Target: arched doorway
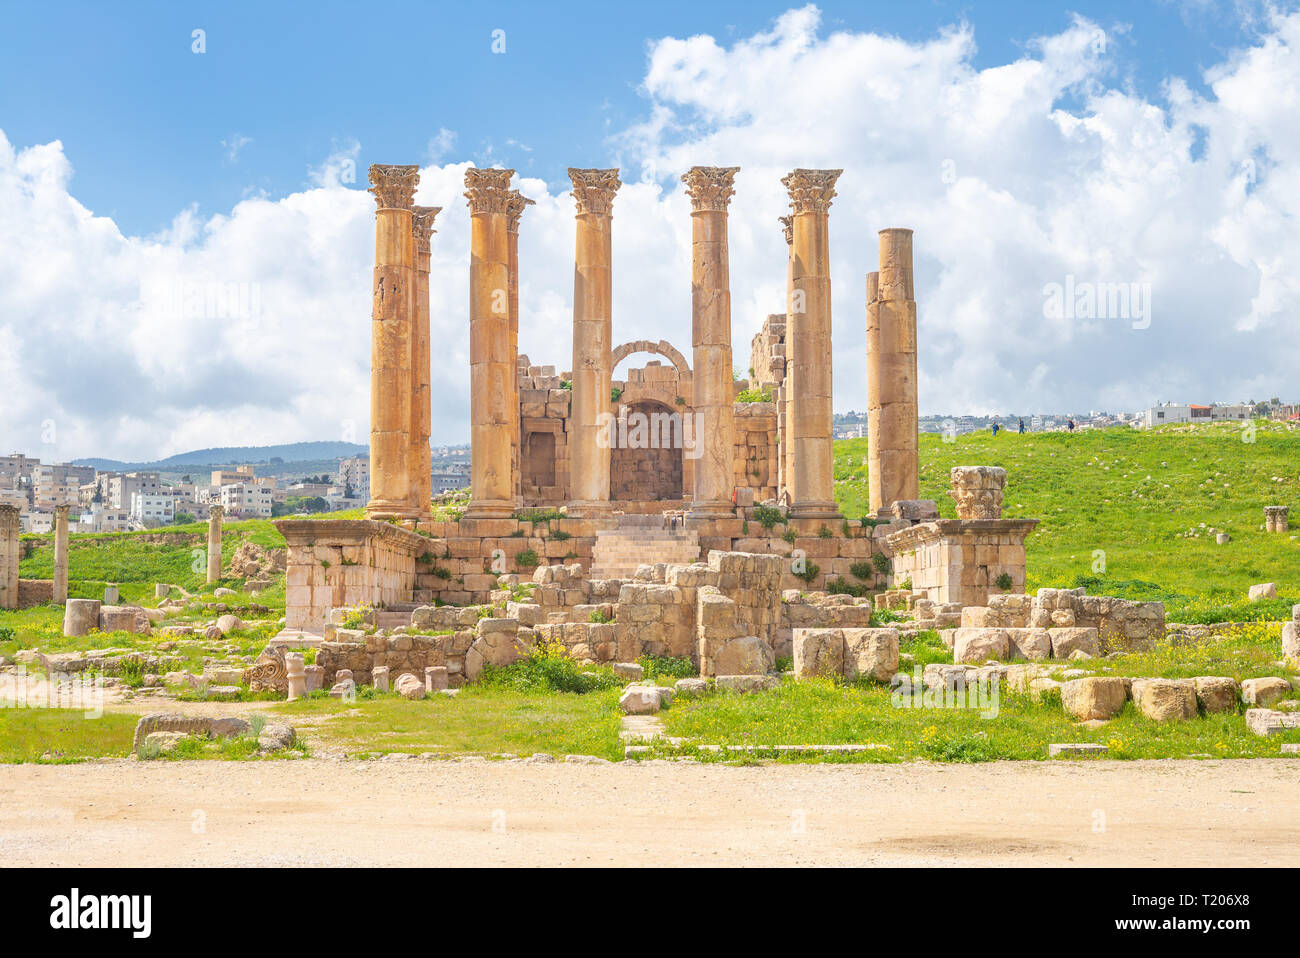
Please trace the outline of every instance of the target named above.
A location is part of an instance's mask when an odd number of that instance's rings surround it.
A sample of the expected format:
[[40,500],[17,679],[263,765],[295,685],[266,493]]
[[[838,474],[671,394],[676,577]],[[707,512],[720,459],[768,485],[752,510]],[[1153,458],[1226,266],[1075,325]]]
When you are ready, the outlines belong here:
[[617,438],[611,449],[611,500],[633,502],[658,501],[681,501],[683,493],[683,423],[681,413],[666,404],[650,400],[641,400],[620,406]]

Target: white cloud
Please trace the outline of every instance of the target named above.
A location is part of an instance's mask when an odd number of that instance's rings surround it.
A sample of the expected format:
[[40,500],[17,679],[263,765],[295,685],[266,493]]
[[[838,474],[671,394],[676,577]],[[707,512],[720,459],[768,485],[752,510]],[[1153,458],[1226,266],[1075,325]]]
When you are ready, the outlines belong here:
[[234,164],[238,162],[241,151],[247,146],[253,142],[252,138],[239,133],[235,133],[220,142],[226,152],[225,157],[227,163]]
[[[734,365],[747,366],[750,338],[767,313],[783,308],[786,250],[776,218],[788,209],[780,178],[792,167],[844,167],[830,220],[836,409],[864,408],[864,274],[875,268],[877,229],[901,225],[915,229],[922,409],[928,412],[1135,409],[1159,398],[1240,399],[1296,393],[1300,196],[1287,187],[1300,177],[1300,16],[1272,15],[1262,40],[1207,71],[1208,98],[1171,77],[1161,98],[1147,100],[1112,79],[1117,71],[1096,43],[1098,25],[1078,18],[1012,62],[981,70],[972,66],[977,28],[961,24],[920,43],[865,33],[823,32],[815,8],[782,15],[768,31],[729,44],[702,36],[653,42],[643,83],[645,120],[610,139],[626,180],[614,206],[614,341],[667,338],[690,357],[690,210],[677,177],[692,164],[741,165],[730,217]],[[373,211],[356,142],[342,143],[308,175],[311,187],[277,200],[254,195],[219,217],[181,209],[168,228],[150,237],[128,237],[69,195],[72,164],[58,141],[17,151],[0,135],[0,442],[50,459],[86,455],[149,458],[200,446],[367,436]],[[433,243],[434,439],[461,442],[468,437],[468,215],[462,194],[465,163],[436,158],[423,172],[417,203],[444,206]],[[569,366],[574,228],[569,193],[524,175],[518,185],[535,200],[521,226],[521,348],[535,362]],[[1044,286],[1071,276],[1081,283],[1150,282],[1154,310],[1148,330],[1115,320],[1071,321],[1043,317]],[[430,154],[454,147],[454,134],[441,129],[430,141]],[[54,448],[40,443],[46,420],[55,424]],[[573,166],[600,165],[602,157],[574,157]]]

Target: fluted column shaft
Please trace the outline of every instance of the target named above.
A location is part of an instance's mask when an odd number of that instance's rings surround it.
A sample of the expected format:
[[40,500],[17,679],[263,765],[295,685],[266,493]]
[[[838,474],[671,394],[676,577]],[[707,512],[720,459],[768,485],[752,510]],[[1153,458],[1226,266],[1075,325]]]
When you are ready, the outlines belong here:
[[793,294],[794,289],[793,228],[793,216],[779,217],[787,247],[787,287],[785,376],[782,383],[781,424],[781,443],[778,451],[781,474],[781,488],[793,500],[794,443],[792,434],[793,412],[792,370]]
[[869,466],[869,509],[876,514],[889,509],[895,501],[918,499],[919,491],[916,304],[914,294],[912,230],[888,229],[879,231],[879,272],[868,274],[866,335],[867,347]]
[[600,515],[610,510],[610,442],[605,421],[611,400],[612,302],[612,201],[620,183],[617,170],[569,169],[577,211],[575,254],[570,459],[570,513],[574,515]]
[[431,433],[430,267],[433,223],[441,208],[416,206],[413,210],[412,222],[414,235],[415,257],[413,276],[414,304],[411,343],[412,370],[411,377],[411,417],[408,468],[408,485],[412,511],[421,517],[431,513],[431,461],[429,441]]
[[471,408],[471,500],[465,515],[470,518],[508,518],[514,510],[511,467],[512,383],[517,377],[516,363],[511,354],[507,212],[509,183],[514,170],[472,169],[466,170],[466,194],[471,214],[470,316]]
[[525,208],[535,203],[514,189],[510,194],[507,204],[508,267],[509,279],[508,300],[510,331],[510,353],[513,373],[510,378],[511,450],[511,485],[513,499],[517,507],[522,505],[521,462],[521,426],[519,412],[518,366],[519,310],[519,281],[518,236],[520,218]]
[[793,282],[791,326],[787,326],[787,350],[793,352],[792,413],[793,464],[792,477],[792,514],[797,518],[837,518],[839,514],[834,501],[833,476],[831,297],[829,269],[828,212],[840,170],[795,170],[782,180],[789,190],[793,215]]
[[682,176],[692,203],[692,300],[694,419],[693,437],[698,446],[693,479],[693,500],[690,513],[694,518],[728,515],[734,510],[731,498],[734,487],[734,398],[731,329],[727,208],[734,191],[733,181],[738,168],[695,167]]
[[409,470],[412,440],[412,318],[415,307],[414,278],[415,262],[412,201],[419,176],[416,166],[373,165],[368,175],[377,204],[372,316],[370,464],[371,497],[366,514],[373,518],[403,518],[415,515]]
[[53,602],[61,604],[66,602],[68,594],[69,560],[69,505],[55,506],[54,539]]

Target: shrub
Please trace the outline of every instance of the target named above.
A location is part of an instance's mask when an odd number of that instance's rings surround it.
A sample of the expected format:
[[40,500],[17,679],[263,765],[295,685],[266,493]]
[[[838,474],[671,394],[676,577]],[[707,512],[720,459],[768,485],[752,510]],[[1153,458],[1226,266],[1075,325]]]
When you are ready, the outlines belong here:
[[612,616],[602,608],[597,608],[592,610],[589,616],[589,622],[599,624],[606,624],[614,621]]
[[563,692],[581,694],[621,686],[621,681],[608,670],[600,671],[585,667],[569,656],[563,645],[539,640],[533,645],[525,659],[506,667],[485,667],[478,682],[483,686],[520,692]]
[[752,387],[741,391],[736,397],[734,401],[745,403],[772,402],[772,395],[769,388],[756,388]]
[[571,538],[571,534],[562,530],[556,530],[551,532],[549,538],[556,541],[565,541]]
[[515,556],[515,561],[518,567],[523,568],[535,568],[539,563],[539,558],[534,550],[529,549],[522,551]]
[[753,517],[765,530],[771,530],[778,522],[783,522],[785,518],[780,509],[768,506],[758,505],[753,508]]
[[868,594],[867,586],[850,583],[841,576],[827,583],[826,591],[830,594],[845,594],[860,597],[864,596]]
[[636,660],[642,667],[646,677],[662,676],[676,679],[698,677],[699,671],[689,656],[676,657],[670,656],[662,656],[645,653]]
[[888,574],[891,570],[891,563],[890,558],[882,553],[877,553],[872,556],[871,561],[876,572],[880,574]]
[[802,572],[793,572],[794,575],[802,580],[807,584],[811,584],[817,577],[820,573],[820,567],[814,563],[808,562]]
[[782,534],[782,539],[788,543],[793,545],[797,538],[796,532],[792,529],[788,529]]
[[833,538],[833,531],[823,524],[818,531],[818,538],[827,539]]
[[860,580],[868,580],[873,578],[875,572],[875,568],[873,562],[863,561],[851,563],[850,569],[850,573],[856,578]]
[[998,576],[995,582],[997,588],[1004,592],[1009,592],[1013,585],[1013,581],[1012,576],[1005,572]]
[[436,566],[430,571],[434,576],[442,580],[449,580],[452,576],[451,571],[443,567]]

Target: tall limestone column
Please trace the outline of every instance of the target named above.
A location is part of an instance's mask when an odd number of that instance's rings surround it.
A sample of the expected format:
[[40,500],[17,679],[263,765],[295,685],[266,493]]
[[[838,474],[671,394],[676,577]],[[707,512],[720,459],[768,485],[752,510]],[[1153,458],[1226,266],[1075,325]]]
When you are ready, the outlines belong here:
[[793,250],[793,216],[779,217],[787,247],[787,298],[786,321],[786,370],[782,385],[782,401],[780,413],[781,440],[779,449],[780,489],[792,496],[792,480],[794,464],[794,444],[792,440],[793,405],[791,385],[792,364],[791,353],[793,318],[794,265]]
[[53,602],[57,604],[66,603],[68,594],[69,558],[69,505],[55,506],[54,539]]
[[906,229],[886,229],[879,232],[879,272],[868,274],[866,331],[867,353],[869,462],[869,508],[875,515],[889,509],[895,501],[918,499],[919,489],[916,303],[914,297],[912,230]]
[[429,283],[433,222],[442,208],[417,206],[413,208],[412,224],[415,248],[414,281],[414,305],[411,344],[412,358],[410,448],[408,465],[411,506],[415,514],[422,517],[431,514],[431,459],[429,442],[431,434],[431,394],[430,289]]
[[471,500],[466,513],[467,518],[509,518],[514,510],[511,462],[512,448],[511,431],[514,418],[509,410],[514,391],[511,385],[517,378],[516,362],[510,350],[509,271],[507,213],[513,169],[466,169],[466,195],[471,213],[470,316],[471,407]]
[[621,184],[617,169],[569,169],[577,211],[572,369],[572,403],[570,421],[570,515],[595,517],[609,513],[611,444],[604,418],[611,400],[612,306],[612,246],[611,237],[612,201]]
[[833,494],[833,440],[831,306],[828,236],[828,211],[835,193],[834,186],[842,170],[818,170],[796,169],[781,180],[790,194],[793,217],[792,267],[793,283],[790,321],[787,326],[787,355],[793,354],[792,375],[787,376],[792,402],[792,435],[794,460],[791,475],[792,515],[797,518],[839,518]]
[[412,371],[412,319],[415,301],[414,288],[415,249],[412,202],[419,179],[417,166],[372,165],[369,170],[370,191],[377,201],[376,246],[372,308],[370,473],[371,498],[365,513],[371,518],[406,518],[414,515],[410,479]]
[[222,537],[223,533],[222,524],[224,510],[222,506],[217,504],[211,504],[208,531],[207,556],[207,568],[206,581],[210,584],[216,582],[221,578],[222,558]]
[[20,534],[20,513],[17,507],[7,504],[0,504],[0,608],[17,609],[19,602],[19,565],[21,557]]
[[[518,303],[519,277],[518,248],[518,232],[521,215],[527,206],[534,205],[534,201],[524,196],[517,190],[511,190],[507,202],[507,216],[509,292],[510,348],[512,370],[517,370],[519,321]],[[511,399],[509,409],[511,417],[511,482],[512,494],[516,507],[522,506],[521,463],[521,425],[519,415],[519,402],[518,377],[517,373],[510,376]]]
[[694,414],[693,439],[700,446],[694,469],[694,488],[690,516],[705,518],[732,515],[734,480],[734,402],[728,248],[728,205],[734,192],[733,181],[738,168],[698,167],[691,168],[682,178],[692,202],[692,301]]

